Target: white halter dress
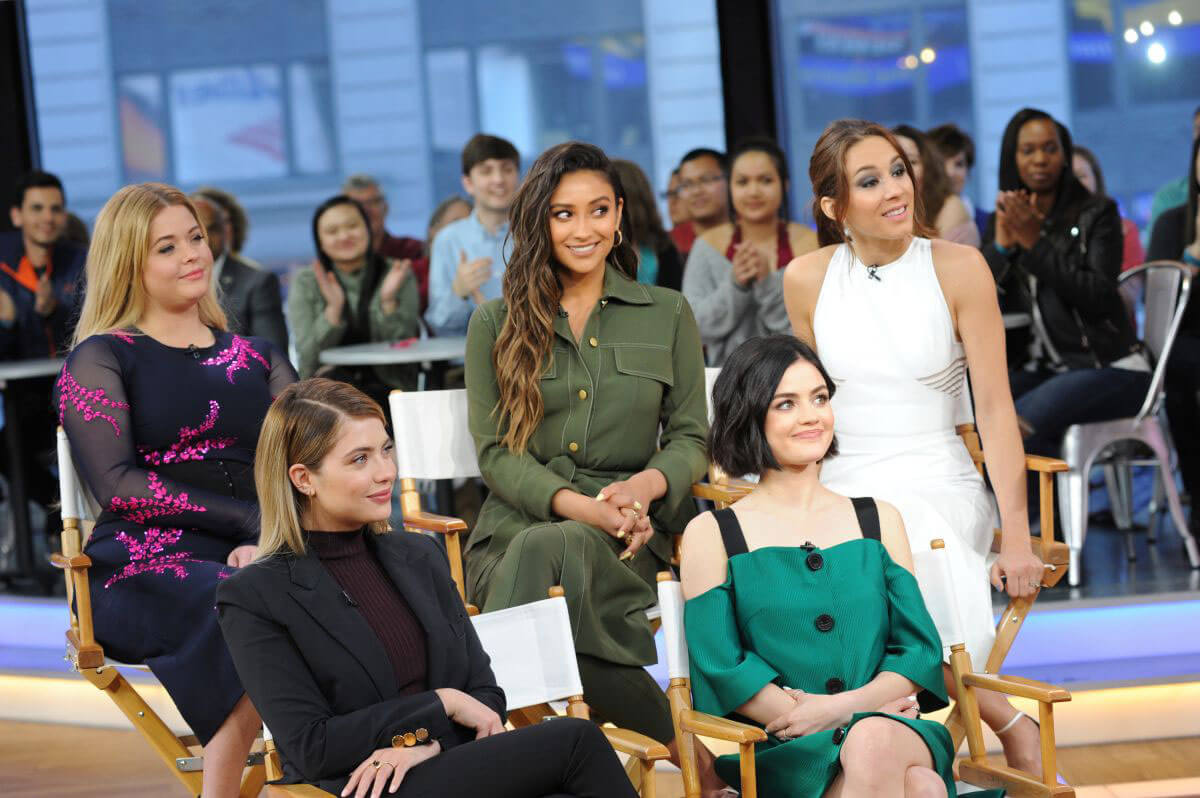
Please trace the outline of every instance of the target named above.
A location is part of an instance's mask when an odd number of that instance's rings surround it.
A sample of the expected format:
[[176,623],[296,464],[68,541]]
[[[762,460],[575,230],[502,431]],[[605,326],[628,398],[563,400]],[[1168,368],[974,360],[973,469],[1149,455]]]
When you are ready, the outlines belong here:
[[872,496],[892,503],[901,513],[913,551],[927,550],[932,539],[943,538],[950,556],[952,576],[967,648],[976,669],[981,671],[995,638],[988,571],[992,533],[997,521],[995,504],[954,426],[971,419],[964,350],[956,337],[950,313],[934,269],[929,239],[915,238],[899,260],[878,268],[876,280],[844,243],[833,253],[814,312],[813,326],[818,353],[838,389],[832,403],[840,453],[822,465],[821,480],[829,489],[846,496]]

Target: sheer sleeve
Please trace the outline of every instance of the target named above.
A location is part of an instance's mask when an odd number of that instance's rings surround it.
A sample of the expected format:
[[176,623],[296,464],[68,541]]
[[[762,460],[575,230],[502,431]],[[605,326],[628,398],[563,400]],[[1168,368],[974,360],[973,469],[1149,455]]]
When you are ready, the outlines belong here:
[[922,712],[930,712],[946,707],[948,702],[942,671],[942,645],[934,622],[927,609],[915,577],[891,558],[881,546],[882,564],[887,594],[890,628],[885,654],[877,671],[893,672],[905,677],[921,688],[917,698]]
[[139,466],[132,432],[131,413],[120,364],[106,336],[93,336],[76,348],[60,373],[55,391],[60,423],[66,429],[77,471],[102,508],[136,524],[187,526],[203,530],[215,536],[241,541],[258,536],[258,512],[255,504],[208,491],[194,489]]
[[268,378],[268,389],[272,399],[276,398],[286,387],[299,380],[297,372],[289,360],[285,351],[280,349],[275,345],[263,338],[262,342],[269,351],[268,360],[270,367]]
[[755,652],[744,648],[736,617],[731,584],[727,581],[688,601],[685,605],[685,630],[690,666],[694,704],[699,711],[722,716],[731,714],[757,694],[763,687],[779,678],[778,672]]

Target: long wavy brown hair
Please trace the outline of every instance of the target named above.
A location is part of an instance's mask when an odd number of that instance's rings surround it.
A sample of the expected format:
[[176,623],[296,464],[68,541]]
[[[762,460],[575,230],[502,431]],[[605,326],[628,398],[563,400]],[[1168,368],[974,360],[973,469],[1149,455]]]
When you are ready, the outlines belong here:
[[[855,119],[840,119],[830,123],[817,141],[810,159],[809,172],[813,196],[812,209],[817,228],[819,246],[845,242],[845,237],[843,228],[849,200],[849,177],[846,173],[846,156],[850,148],[864,139],[877,136],[886,139],[901,158],[908,174],[912,175],[911,163],[891,132],[877,123]],[[914,180],[914,216],[913,235],[932,239],[938,233],[928,222],[923,200]],[[827,216],[821,206],[822,197],[834,198],[835,217]]]
[[[550,201],[563,176],[580,170],[604,173],[618,201],[625,201],[619,174],[601,148],[584,142],[570,141],[548,149],[535,161],[516,195],[509,211],[511,251],[503,277],[503,297],[508,313],[492,351],[500,399],[494,411],[500,417],[501,443],[515,453],[522,453],[543,418],[544,407],[539,380],[551,357],[554,320],[560,308],[562,289],[558,274],[563,267],[556,260],[550,232]],[[625,217],[622,222],[622,241],[612,246],[605,257],[606,264],[627,279],[636,279],[637,259]]]

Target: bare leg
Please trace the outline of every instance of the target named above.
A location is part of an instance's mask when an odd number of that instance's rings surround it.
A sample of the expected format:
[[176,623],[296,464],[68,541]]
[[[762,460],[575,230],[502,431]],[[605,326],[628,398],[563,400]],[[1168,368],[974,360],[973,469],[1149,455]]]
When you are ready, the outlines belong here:
[[[1002,744],[1007,764],[1032,775],[1039,780],[1042,775],[1039,730],[1031,719],[1021,717],[1008,731],[997,735]],[[981,719],[994,731],[1003,728],[1012,721],[1017,712],[1006,696],[990,690],[976,689],[976,693]],[[943,667],[946,686],[950,697],[956,699],[956,687],[949,666]]]
[[[696,758],[702,798],[712,798],[728,787],[717,775],[714,768],[715,757],[703,743],[697,738],[693,738],[693,745]],[[681,766],[680,754],[677,741],[673,740],[666,745],[670,753],[670,762],[678,767]]]
[[[871,717],[861,720],[852,727],[841,747],[840,756],[842,771],[826,791],[825,798],[848,798],[860,796],[872,796],[876,798],[931,798],[940,794],[931,791],[930,775],[942,782],[932,770],[933,761],[929,750],[920,736],[900,722],[882,717]],[[939,796],[945,797],[944,787]]]
[[262,726],[262,721],[247,696],[243,695],[217,732],[203,749],[204,762],[202,798],[234,798],[238,795],[242,776],[248,754]]

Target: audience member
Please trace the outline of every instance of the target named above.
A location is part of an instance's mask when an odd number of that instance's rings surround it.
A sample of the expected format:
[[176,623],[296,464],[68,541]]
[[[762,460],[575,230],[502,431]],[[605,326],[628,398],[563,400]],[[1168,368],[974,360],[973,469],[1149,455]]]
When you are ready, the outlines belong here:
[[389,209],[387,199],[375,177],[364,173],[355,173],[344,180],[341,193],[358,202],[366,210],[370,224],[371,240],[372,247],[376,253],[388,258],[399,260],[420,258],[424,252],[425,244],[418,239],[405,236],[393,236],[386,229],[386,222]]
[[281,352],[288,352],[288,332],[283,313],[279,279],[274,273],[250,265],[228,250],[229,222],[227,212],[207,195],[197,194],[190,198],[205,231],[210,249],[214,257],[213,278],[219,288],[218,297],[226,314],[230,330],[236,334],[266,338]]
[[[1179,469],[1186,489],[1192,498],[1191,525],[1194,534],[1200,534],[1200,435],[1200,306],[1196,293],[1200,293],[1200,272],[1194,271],[1191,297],[1176,337],[1166,373],[1166,408],[1173,439],[1179,458]],[[1195,269],[1200,269],[1200,135],[1192,141],[1189,164],[1190,175],[1186,203],[1164,212],[1153,227],[1147,260],[1181,260]]]
[[[1073,152],[1072,170],[1076,178],[1091,194],[1107,198],[1106,185],[1101,167],[1095,155],[1090,149],[1076,145]],[[1138,228],[1132,220],[1122,217],[1121,221],[1124,240],[1121,270],[1124,271],[1144,263],[1146,259]]]
[[76,345],[59,376],[56,402],[77,469],[102,510],[86,546],[95,637],[109,656],[122,661],[145,663],[167,690],[183,718],[204,747],[203,796],[236,796],[247,754],[262,725],[239,680],[213,611],[217,583],[253,559],[259,531],[257,503],[251,476],[256,438],[272,399],[296,378],[285,354],[263,338],[245,338],[229,332],[211,281],[212,257],[196,212],[186,196],[173,187],[149,183],[123,187],[101,208],[87,265],[87,291],[75,336]]
[[683,156],[678,170],[679,176],[678,191],[688,220],[675,225],[671,233],[675,245],[685,263],[696,238],[712,228],[729,221],[729,207],[727,177],[728,166],[725,154],[712,149],[700,148],[689,151]]
[[[795,260],[785,273],[785,299],[795,335],[816,349],[838,385],[836,431],[843,447],[838,457],[822,464],[820,480],[829,489],[846,496],[873,495],[897,506],[913,549],[925,550],[935,537],[946,541],[967,651],[982,670],[995,637],[988,580],[1014,597],[1035,595],[1044,569],[1032,552],[1026,508],[1023,452],[1005,368],[1002,321],[992,279],[978,249],[934,239],[904,151],[890,132],[875,123],[841,119],[828,126],[813,150],[809,170],[821,249]],[[1000,737],[1009,765],[1040,774],[1037,726],[995,692],[979,691],[981,717]],[[1001,556],[988,568],[997,506],[955,431],[968,372],[988,471],[998,497],[1002,535]],[[946,668],[947,689],[954,690]]]
[[[565,588],[585,696],[601,717],[670,745],[675,762],[679,761],[667,699],[643,667],[657,660],[652,632],[644,611],[656,604],[655,573],[670,566],[672,533],[681,530],[694,512],[689,486],[705,472],[706,401],[699,335],[689,307],[679,292],[635,282],[636,255],[621,231],[622,188],[614,167],[598,147],[570,141],[546,151],[535,162],[515,199],[511,213],[513,250],[504,279],[504,297],[481,305],[472,316],[467,338],[466,375],[470,430],[475,441],[481,473],[490,490],[465,552],[467,598],[488,611],[540,600],[552,584]],[[706,796],[719,791],[708,766]]]
[[60,241],[72,244],[82,249],[86,250],[90,242],[90,234],[86,223],[76,214],[68,212],[62,234],[60,236]]
[[789,179],[786,158],[772,140],[755,138],[739,143],[731,157],[730,191],[735,219],[705,230],[693,246],[684,271],[684,294],[695,313],[709,366],[719,366],[735,347],[749,337],[790,329],[782,294],[782,270],[794,257],[816,249],[816,235],[807,226],[784,219]]
[[975,222],[980,235],[986,227],[987,213],[974,205],[966,191],[966,185],[971,171],[975,164],[975,146],[971,137],[954,123],[946,123],[927,131],[927,136],[943,160],[943,164],[953,192],[961,199]]
[[667,189],[662,197],[667,201],[669,221],[673,228],[686,222],[690,219],[679,188],[680,178],[680,170],[677,166],[672,172],[669,179]]
[[313,379],[288,387],[270,407],[259,440],[254,480],[262,500],[262,535],[257,560],[221,585],[217,599],[220,624],[249,696],[271,730],[283,763],[283,783],[310,783],[333,794],[421,796],[539,798],[547,795],[634,796],[632,787],[605,737],[592,722],[569,718],[505,733],[504,699],[437,544],[422,535],[389,531],[388,523],[396,466],[382,408],[357,389],[341,382]]
[[649,285],[656,285],[679,290],[682,282],[682,263],[673,243],[664,228],[649,180],[638,165],[630,161],[614,158],[612,163],[617,172],[624,191],[623,228],[638,256],[637,275],[638,282]]
[[[1154,195],[1147,230],[1153,231],[1159,216],[1166,211],[1184,204],[1187,198],[1188,174],[1185,173],[1179,177],[1169,181],[1158,189]],[[1192,117],[1192,135],[1193,141],[1200,139],[1200,105],[1194,111]]]
[[433,333],[440,336],[457,336],[465,334],[473,310],[484,302],[500,296],[502,279],[512,246],[507,237],[509,208],[518,185],[520,164],[519,152],[508,140],[480,132],[469,140],[462,152],[463,189],[474,199],[474,207],[469,216],[445,226],[431,246],[429,305],[424,317]]
[[[1073,144],[1068,130],[1043,111],[1026,108],[1011,118],[1002,139],[996,212],[989,223],[983,251],[997,283],[1005,310],[1031,313],[1032,335],[1027,352],[1017,353],[1020,366],[1010,374],[1011,390],[1026,431],[1025,450],[1032,454],[1058,456],[1064,431],[1071,425],[1136,415],[1144,399],[1150,379],[1149,367],[1116,284],[1124,249],[1121,222],[1115,203],[1105,196],[1091,194],[1072,173]],[[976,385],[975,396],[985,395]]]
[[417,277],[420,299],[420,311],[423,318],[428,306],[428,296],[430,253],[437,233],[444,227],[454,222],[469,216],[472,209],[471,203],[456,194],[448,197],[441,201],[431,214],[427,228],[427,235],[421,256],[412,260],[413,273]]
[[412,388],[416,380],[411,366],[345,367],[320,367],[319,353],[328,348],[377,341],[393,342],[417,336],[419,298],[409,261],[389,259],[373,251],[369,229],[369,218],[362,205],[345,195],[337,195],[323,202],[313,214],[312,230],[317,259],[310,268],[297,272],[289,293],[288,309],[301,376],[308,377],[318,373],[352,383],[383,404],[391,388]]
[[[942,644],[912,573],[912,557],[903,522],[895,506],[869,498],[846,498],[819,484],[819,464],[837,454],[831,398],[837,388],[811,349],[790,334],[748,339],[730,354],[714,385],[710,459],[729,474],[758,474],[758,487],[733,507],[696,516],[683,535],[681,570],[693,696],[697,710],[754,722],[770,735],[755,747],[757,786],[763,796],[953,795],[954,751],[944,725],[917,716],[948,704],[941,669]],[[720,777],[741,787],[736,754],[716,760]],[[798,618],[818,618],[816,629],[793,622]]]
[[217,187],[211,186],[202,186],[194,191],[192,196],[203,195],[219,205],[226,211],[229,225],[228,250],[239,258],[257,268],[262,268],[262,265],[246,256],[243,251],[249,230],[249,219],[243,207],[233,194]]
[[[82,291],[81,280],[86,251],[61,238],[66,224],[65,193],[59,179],[50,173],[35,171],[22,176],[16,184],[9,215],[16,231],[0,233],[0,360],[44,359],[61,355],[68,349]],[[59,524],[52,508],[58,500],[57,480],[48,465],[53,462],[55,415],[48,400],[55,380],[50,376],[9,381],[5,388],[9,416],[4,421],[20,430],[35,454],[24,463],[27,496],[52,514],[46,520],[46,533],[57,534]],[[9,477],[10,458],[0,458],[0,471]]]
[[927,218],[931,220],[939,238],[976,247],[980,246],[980,235],[971,213],[947,176],[943,165],[944,161],[924,133],[909,125],[898,125],[891,130],[905,152],[912,167],[914,181],[920,194]]

